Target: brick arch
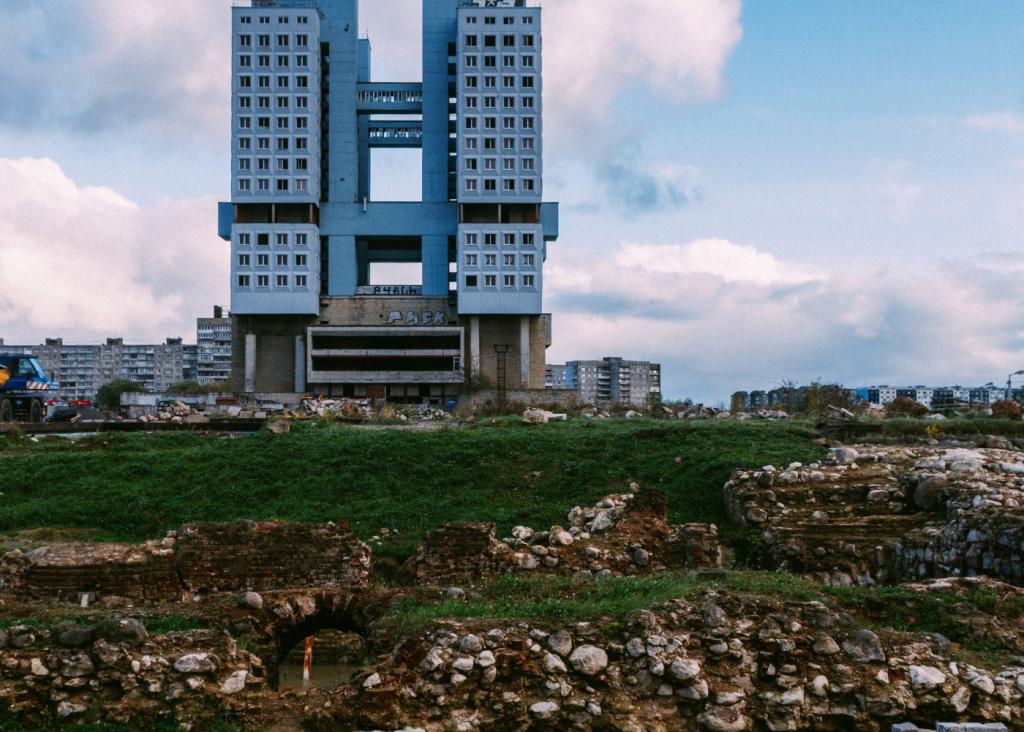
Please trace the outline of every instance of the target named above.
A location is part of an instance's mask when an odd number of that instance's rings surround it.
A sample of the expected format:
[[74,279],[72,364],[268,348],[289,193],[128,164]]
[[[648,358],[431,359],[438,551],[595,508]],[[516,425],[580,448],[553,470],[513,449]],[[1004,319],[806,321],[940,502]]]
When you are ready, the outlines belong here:
[[344,591],[321,591],[264,592],[264,607],[258,614],[258,622],[253,634],[254,651],[261,659],[267,671],[267,679],[272,688],[276,689],[279,668],[291,650],[306,637],[328,628],[361,635],[369,646],[368,626],[385,608],[393,595]]

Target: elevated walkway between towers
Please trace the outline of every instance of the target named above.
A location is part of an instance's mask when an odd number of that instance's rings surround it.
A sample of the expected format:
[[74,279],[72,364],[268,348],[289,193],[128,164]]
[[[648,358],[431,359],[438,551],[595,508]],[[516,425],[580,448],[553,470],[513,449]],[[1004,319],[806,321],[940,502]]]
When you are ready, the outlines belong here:
[[423,84],[408,82],[363,82],[357,84],[357,113],[362,114],[372,114],[421,115],[423,111]]

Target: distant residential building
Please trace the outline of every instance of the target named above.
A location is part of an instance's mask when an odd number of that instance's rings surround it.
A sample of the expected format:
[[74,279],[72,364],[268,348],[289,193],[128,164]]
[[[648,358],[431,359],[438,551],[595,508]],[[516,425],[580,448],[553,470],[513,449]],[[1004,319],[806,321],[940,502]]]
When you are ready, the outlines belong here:
[[547,364],[545,374],[545,388],[550,389],[566,389],[566,365]]
[[232,362],[232,321],[230,314],[225,315],[221,307],[215,306],[212,318],[198,318],[195,374],[194,379],[201,384],[230,381]]
[[620,357],[606,357],[601,360],[583,361],[570,361],[564,365],[547,365],[546,388],[563,388],[577,391],[581,401],[593,404],[617,404],[642,407],[661,399],[661,365],[656,363],[627,360]]
[[110,338],[102,345],[65,344],[62,338],[49,338],[39,345],[5,345],[0,338],[0,355],[30,354],[36,356],[48,376],[60,384],[57,396],[62,399],[93,400],[99,387],[115,380],[131,380],[151,391],[162,391],[186,378],[187,353],[196,347],[184,345],[181,338],[167,338],[164,344],[126,345],[123,338]]
[[885,386],[880,386],[876,387],[869,387],[867,390],[867,402],[884,406],[894,401],[898,396],[896,388]]
[[[884,406],[892,402],[899,397],[911,399],[930,409],[942,405],[967,404],[975,406],[988,405],[1005,399],[1006,393],[1005,388],[988,384],[982,387],[966,388],[958,385],[950,387],[937,387],[917,386],[897,387],[885,385],[868,387],[865,391],[867,402]],[[1021,388],[1014,388],[1013,397],[1018,400],[1024,395]]]

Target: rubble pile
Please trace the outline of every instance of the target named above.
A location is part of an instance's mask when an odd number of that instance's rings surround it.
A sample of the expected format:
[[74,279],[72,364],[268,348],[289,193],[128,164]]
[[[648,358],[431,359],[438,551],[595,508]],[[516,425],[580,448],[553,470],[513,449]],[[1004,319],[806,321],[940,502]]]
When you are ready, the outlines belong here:
[[397,414],[397,418],[403,422],[444,422],[452,419],[452,415],[448,412],[442,409],[428,405],[416,405],[414,406],[400,408]]
[[187,524],[163,540],[136,544],[55,543],[26,552],[16,549],[0,555],[0,589],[25,597],[76,599],[84,592],[144,601],[174,600],[195,594],[229,590],[311,586],[324,588],[368,586],[370,569],[370,549],[347,528],[332,524],[302,524],[245,521],[228,524]]
[[68,723],[85,719],[126,724],[173,713],[183,722],[215,718],[227,698],[265,688],[267,680],[261,658],[240,648],[231,637],[207,629],[164,636],[151,636],[137,619],[112,617],[90,626],[60,625],[47,628],[16,626],[0,631],[0,709],[11,715],[22,715],[26,721]]
[[202,412],[195,410],[187,404],[181,401],[177,401],[172,404],[162,406],[155,415],[149,415],[143,414],[138,417],[139,422],[148,423],[167,422],[175,424],[202,424],[210,422],[208,416]]
[[370,401],[344,398],[327,398],[321,397],[303,400],[298,414],[305,416],[312,416],[325,418],[370,419],[373,415]]
[[648,491],[607,496],[592,507],[575,507],[568,512],[566,527],[555,525],[541,532],[525,526],[513,527],[510,537],[498,541],[493,524],[447,524],[433,531],[404,566],[405,574],[422,584],[441,584],[464,581],[483,580],[511,572],[536,572],[584,576],[616,576],[646,574],[672,568],[721,566],[722,558],[715,525],[702,524],[668,525],[666,499],[662,491]]
[[746,599],[709,590],[692,601],[676,600],[659,607],[632,612],[620,626],[579,623],[560,628],[521,622],[487,623],[446,622],[417,638],[408,639],[336,693],[315,715],[347,729],[396,729],[412,721],[423,730],[477,729],[692,730],[739,732],[746,730],[888,730],[895,720],[927,718],[1003,721],[1018,729],[1023,722],[1024,664],[988,670],[959,660],[941,636],[887,633],[853,625],[821,604]]
[[1024,457],[1009,444],[979,450],[889,447],[836,448],[824,463],[735,472],[725,487],[725,500],[731,517],[741,525],[761,530],[761,565],[814,576],[829,583],[866,585],[932,577],[985,575],[1024,585]]

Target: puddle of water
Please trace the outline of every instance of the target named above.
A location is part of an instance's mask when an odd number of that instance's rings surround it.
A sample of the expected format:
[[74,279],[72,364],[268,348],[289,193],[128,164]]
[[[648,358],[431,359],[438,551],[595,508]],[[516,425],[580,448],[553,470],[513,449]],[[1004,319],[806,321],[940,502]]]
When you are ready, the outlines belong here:
[[[355,664],[326,662],[317,665],[315,658],[311,670],[310,687],[314,687],[324,690],[331,690],[347,682],[361,667]],[[303,663],[297,663],[285,662],[279,667],[278,680],[278,690],[283,691],[289,689],[304,689],[303,678]]]

